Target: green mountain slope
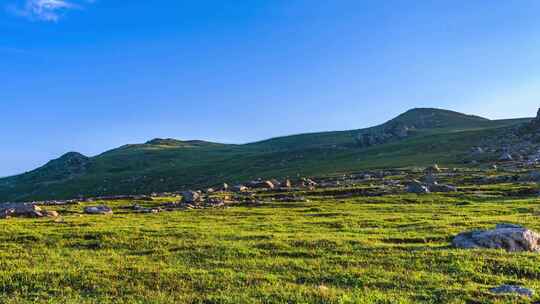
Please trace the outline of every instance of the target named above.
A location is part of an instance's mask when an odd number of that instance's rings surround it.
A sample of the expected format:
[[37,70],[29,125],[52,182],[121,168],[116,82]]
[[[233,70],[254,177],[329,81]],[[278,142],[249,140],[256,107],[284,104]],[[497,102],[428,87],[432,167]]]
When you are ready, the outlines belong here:
[[524,123],[531,119],[505,120],[495,121],[450,111],[434,109],[413,109],[384,124],[371,128],[347,131],[305,134],[282,137],[244,145],[230,145],[200,141],[182,141],[171,139],[154,139],[144,144],[126,145],[91,158],[72,152],[33,171],[16,176],[0,179],[0,201],[24,201],[42,199],[60,199],[87,196],[122,194],[142,194],[216,185],[223,182],[233,183],[259,177],[279,177],[356,171],[369,168],[397,167],[429,164],[435,162],[446,164],[460,163],[462,155],[482,139],[508,127]]

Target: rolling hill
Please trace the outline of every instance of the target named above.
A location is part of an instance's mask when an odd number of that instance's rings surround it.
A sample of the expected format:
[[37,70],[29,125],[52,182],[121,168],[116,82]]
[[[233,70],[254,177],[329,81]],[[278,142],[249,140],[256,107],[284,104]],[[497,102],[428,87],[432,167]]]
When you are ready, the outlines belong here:
[[294,135],[241,145],[232,145],[200,141],[183,141],[172,139],[155,139],[142,144],[125,145],[94,157],[88,157],[75,152],[68,153],[35,170],[19,175],[0,179],[0,201],[20,201],[75,198],[74,197],[122,194],[142,194],[216,185],[224,182],[235,183],[259,177],[263,178],[350,172],[366,169],[425,165],[435,162],[446,164],[461,164],[463,155],[482,139],[529,121],[531,119],[493,120],[446,110],[421,108],[411,110],[381,125],[365,129]]

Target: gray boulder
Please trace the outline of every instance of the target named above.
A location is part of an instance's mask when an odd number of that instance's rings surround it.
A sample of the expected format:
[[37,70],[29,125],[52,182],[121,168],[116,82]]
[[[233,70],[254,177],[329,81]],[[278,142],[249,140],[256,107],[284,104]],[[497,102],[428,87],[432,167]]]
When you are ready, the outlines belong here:
[[407,192],[412,193],[421,194],[430,193],[430,192],[429,188],[417,180],[413,180],[412,182],[408,184],[407,188]]
[[426,174],[428,175],[424,176],[423,181],[428,184],[437,184],[437,176],[433,174]]
[[181,193],[182,199],[182,203],[188,203],[201,202],[202,200],[202,196],[200,192],[192,191],[185,191]]
[[84,209],[84,213],[88,214],[103,215],[112,215],[113,213],[112,209],[106,206],[102,205],[100,206],[93,206],[85,207]]
[[288,179],[287,179],[281,183],[281,187],[284,188],[291,188],[292,186],[292,184],[290,180]]
[[270,189],[274,189],[275,188],[275,184],[271,181],[269,180],[265,180],[267,181],[260,181],[255,183],[255,187],[258,188]]
[[515,294],[528,297],[532,297],[534,295],[534,291],[530,289],[524,287],[512,285],[503,285],[498,287],[490,289],[490,292],[497,294]]
[[0,218],[8,218],[13,216],[32,217],[42,217],[47,216],[42,209],[38,206],[32,203],[8,203],[0,205]]
[[506,152],[504,153],[503,153],[499,159],[501,161],[513,161],[513,159],[512,155]]
[[520,226],[511,224],[502,224],[491,230],[479,230],[462,233],[456,236],[453,241],[453,246],[457,248],[471,249],[478,248],[499,249],[503,249],[509,252],[540,252],[540,234]]
[[232,190],[235,192],[247,192],[249,190],[248,187],[247,187],[243,185],[237,185],[232,188]]
[[428,186],[429,191],[434,192],[444,193],[445,192],[457,192],[458,188],[452,185],[440,184],[432,184]]
[[428,174],[433,174],[442,172],[442,171],[438,165],[436,164],[435,164],[431,166],[426,168],[425,171]]

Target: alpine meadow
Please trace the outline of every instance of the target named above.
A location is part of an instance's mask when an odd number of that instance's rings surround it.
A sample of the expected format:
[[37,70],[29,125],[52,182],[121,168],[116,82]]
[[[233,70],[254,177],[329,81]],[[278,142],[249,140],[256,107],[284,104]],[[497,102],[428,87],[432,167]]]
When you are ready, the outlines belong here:
[[314,0],[237,2],[210,0],[191,1],[37,0],[0,0],[0,232],[0,303],[95,304],[132,303],[271,304],[540,303],[540,40],[540,2],[529,0],[490,1],[326,1]]

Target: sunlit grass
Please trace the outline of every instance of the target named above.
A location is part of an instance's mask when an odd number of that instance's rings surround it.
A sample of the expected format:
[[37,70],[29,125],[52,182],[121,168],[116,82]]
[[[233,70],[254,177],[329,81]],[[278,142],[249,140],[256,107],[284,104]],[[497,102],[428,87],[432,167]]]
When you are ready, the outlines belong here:
[[[363,197],[336,200],[329,196],[312,196],[307,203],[268,203],[258,207],[236,206],[226,209],[213,209],[153,214],[135,214],[120,207],[133,204],[127,201],[109,202],[116,212],[114,216],[90,216],[81,214],[82,205],[57,208],[64,215],[61,221],[50,219],[13,219],[1,221],[0,252],[0,302],[5,303],[311,303],[509,303],[527,303],[527,299],[491,295],[487,289],[504,283],[519,284],[535,289],[540,288],[540,256],[527,253],[509,253],[493,250],[468,251],[454,249],[449,246],[452,236],[464,230],[491,227],[500,222],[520,223],[540,231],[538,200],[533,198],[485,197],[470,193],[450,195]],[[506,186],[493,186],[482,190],[497,192]]]

